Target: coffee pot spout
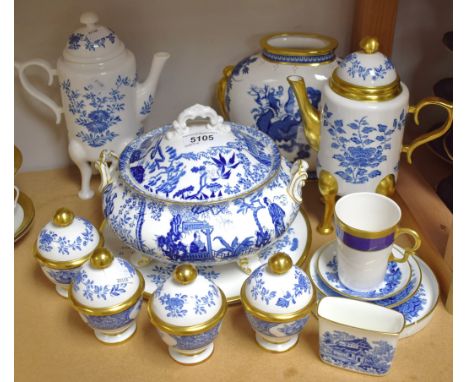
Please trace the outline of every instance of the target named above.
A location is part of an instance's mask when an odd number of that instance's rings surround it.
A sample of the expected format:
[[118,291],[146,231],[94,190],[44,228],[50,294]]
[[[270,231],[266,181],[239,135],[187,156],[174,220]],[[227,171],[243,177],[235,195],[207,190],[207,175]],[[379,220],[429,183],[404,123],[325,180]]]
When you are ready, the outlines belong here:
[[167,60],[170,56],[169,53],[163,52],[159,52],[154,54],[150,72],[146,80],[142,83],[137,83],[137,117],[140,122],[144,120],[148,116],[151,111],[154,100],[156,90],[161,72]]
[[320,113],[312,104],[308,98],[306,88],[303,77],[295,75],[287,76],[287,79],[294,92],[295,96],[297,100],[304,127],[304,133],[312,149],[318,152],[320,144]]

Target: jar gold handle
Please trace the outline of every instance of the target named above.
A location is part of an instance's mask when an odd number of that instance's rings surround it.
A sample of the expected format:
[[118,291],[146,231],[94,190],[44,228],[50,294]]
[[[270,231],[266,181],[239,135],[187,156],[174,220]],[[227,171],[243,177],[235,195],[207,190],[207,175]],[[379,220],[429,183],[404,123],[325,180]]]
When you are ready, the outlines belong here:
[[[101,182],[99,187],[99,191],[102,192],[107,186],[113,182],[113,175],[116,169],[118,163],[119,157],[113,152],[105,149],[101,151],[100,155],[98,160],[94,162],[95,168],[99,171],[101,178]],[[111,162],[111,166],[109,166],[108,162]]]
[[216,93],[218,103],[221,113],[221,114],[225,120],[229,120],[228,112],[227,109],[225,101],[227,85],[227,82],[232,73],[234,67],[235,66],[231,65],[230,66],[226,66],[223,70],[223,77],[219,80],[217,88],[217,95]]
[[416,138],[408,145],[404,145],[401,152],[406,153],[408,163],[412,164],[412,154],[417,147],[434,140],[445,134],[451,127],[453,119],[453,103],[438,97],[427,97],[418,102],[415,106],[410,106],[408,112],[414,114],[414,121],[419,127],[419,112],[425,107],[429,105],[435,105],[444,108],[447,112],[447,118],[443,125],[438,129],[424,134]]
[[395,234],[395,240],[400,236],[405,234],[410,236],[413,238],[414,242],[413,246],[409,248],[405,247],[403,257],[398,258],[391,254],[388,261],[393,261],[401,263],[408,261],[409,256],[414,254],[419,249],[421,244],[421,240],[419,234],[415,230],[408,228],[401,228],[397,227]]

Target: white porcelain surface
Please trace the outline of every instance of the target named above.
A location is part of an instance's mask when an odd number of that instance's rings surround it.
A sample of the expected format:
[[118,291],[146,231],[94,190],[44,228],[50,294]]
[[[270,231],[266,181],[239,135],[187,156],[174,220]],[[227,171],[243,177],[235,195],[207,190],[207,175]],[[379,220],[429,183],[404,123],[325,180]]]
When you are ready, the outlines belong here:
[[358,301],[341,297],[324,297],[319,303],[317,311],[319,323],[320,358],[325,362],[338,367],[373,375],[383,375],[387,374],[391,366],[400,333],[404,327],[405,321],[403,315],[396,311],[367,302]]
[[[249,126],[255,126],[271,136],[278,145],[282,153],[288,160],[293,161],[299,158],[307,160],[311,171],[315,170],[317,154],[310,147],[305,137],[300,115],[295,97],[286,79],[288,75],[296,74],[304,77],[310,98],[317,108],[322,98],[322,88],[337,66],[337,62],[334,56],[331,62],[311,65],[289,62],[272,61],[265,58],[261,52],[252,55],[242,60],[235,66],[227,83],[227,89],[224,100],[230,121]],[[270,43],[278,47],[323,48],[323,41],[316,38],[306,38],[299,36],[289,36],[287,37],[270,39]]]
[[210,343],[206,348],[201,351],[198,349],[192,352],[197,354],[192,354],[191,355],[189,351],[188,354],[183,354],[179,352],[173,347],[169,347],[169,353],[172,358],[176,361],[182,364],[193,365],[203,362],[207,359],[213,354],[214,350],[214,343]]
[[22,206],[18,203],[15,207],[14,210],[14,229],[15,233],[21,225],[24,219],[24,211]]
[[173,276],[166,279],[160,288],[156,290],[152,297],[151,309],[156,316],[164,322],[176,326],[191,326],[204,323],[208,321],[218,313],[222,307],[222,296],[218,286],[206,278],[202,274],[198,274],[196,278],[191,282],[185,285],[175,280]]
[[[69,145],[68,149],[70,157],[79,168],[81,173],[81,189],[78,196],[83,199],[90,199],[94,194],[89,185],[92,169],[89,163],[98,159],[100,153],[104,148],[119,153],[142,129],[142,121],[150,114],[160,73],[169,54],[161,52],[154,55],[151,69],[146,81],[141,84],[136,81],[136,65],[134,56],[110,29],[96,24],[98,20],[97,15],[88,12],[81,15],[80,21],[85,25],[69,36],[63,54],[57,61],[57,69],[53,69],[49,63],[41,59],[34,59],[23,63],[15,62],[21,84],[30,95],[42,102],[55,113],[56,123],[60,122],[63,113],[68,127]],[[58,77],[62,101],[61,106],[34,87],[27,78],[25,71],[29,66],[38,66],[47,72],[49,81],[48,85],[52,85],[54,77]]]
[[40,231],[36,244],[37,250],[42,257],[54,262],[62,262],[69,261],[81,258],[92,253],[99,243],[100,239],[99,232],[87,219],[76,216],[70,225],[63,227],[55,225],[53,221],[49,221]]
[[95,330],[95,337],[102,342],[109,344],[116,344],[125,341],[131,337],[136,332],[137,326],[136,322],[132,321],[128,328],[117,334],[109,334],[105,332],[99,330]]
[[273,342],[271,341],[267,341],[260,333],[256,332],[256,340],[259,345],[265,349],[273,352],[277,352],[279,353],[287,351],[294,347],[297,344],[299,337],[298,335],[291,336],[288,340],[278,343]]
[[102,308],[111,307],[123,302],[127,301],[137,292],[140,282],[139,278],[134,267],[126,260],[117,257],[113,259],[111,265],[103,269],[97,269],[93,267],[89,260],[82,266],[72,282],[72,293],[75,300],[79,303],[87,307],[94,308]]
[[[408,285],[411,280],[412,270],[409,262],[402,263],[394,262],[388,262],[384,279],[377,288],[367,291],[362,292],[346,287],[340,280],[338,276],[339,265],[337,264],[338,260],[338,250],[339,246],[336,240],[333,245],[319,254],[317,266],[318,275],[327,286],[339,294],[345,297],[351,297],[360,300],[366,301],[387,299],[392,296],[399,294]],[[386,251],[392,251],[393,245]]]
[[[407,286],[400,292],[392,297],[376,300],[372,300],[372,302],[378,305],[393,308],[404,303],[415,294],[421,284],[422,274],[419,263],[414,256],[411,256],[408,262],[411,267],[411,279]],[[318,271],[318,260],[324,252],[334,252],[336,247],[336,241],[332,240],[318,249],[312,256],[307,269],[315,289],[318,294],[316,299],[319,300],[324,296],[331,296],[338,297],[343,296],[336,291],[330,288],[321,278]],[[404,250],[397,245],[394,245],[392,251],[395,256],[401,256]]]
[[[102,232],[106,246],[115,256],[119,256],[124,258],[131,262],[142,274],[145,280],[145,295],[150,295],[170,276],[175,267],[175,264],[165,264],[149,258],[129,247],[118,238],[108,224],[104,224]],[[251,271],[267,261],[270,256],[280,251],[287,252],[295,264],[305,256],[308,249],[307,244],[310,239],[310,233],[303,213],[301,211],[291,225],[282,237],[273,244],[258,253],[251,256],[242,263],[242,267]],[[229,263],[220,265],[208,266],[197,266],[198,272],[216,283],[223,291],[229,301],[237,300],[239,298],[241,285],[249,275],[240,267],[238,263]]]
[[[200,105],[195,105],[182,112],[174,123],[152,131],[138,138],[126,147],[119,159],[118,171],[102,162],[100,166],[104,189],[103,202],[104,215],[117,236],[129,246],[157,260],[172,263],[191,262],[197,265],[210,265],[237,261],[242,257],[252,255],[276,240],[286,231],[297,215],[302,199],[302,187],[307,176],[307,163],[301,160],[292,165],[281,157],[271,138],[256,129],[222,121],[213,109]],[[209,122],[191,126],[186,126],[189,119],[208,118]]]

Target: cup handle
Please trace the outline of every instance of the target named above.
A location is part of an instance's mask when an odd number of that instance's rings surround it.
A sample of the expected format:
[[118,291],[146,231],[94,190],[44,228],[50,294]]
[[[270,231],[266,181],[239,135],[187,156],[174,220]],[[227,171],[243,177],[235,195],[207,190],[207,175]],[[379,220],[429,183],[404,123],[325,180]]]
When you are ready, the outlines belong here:
[[453,107],[452,103],[441,98],[437,97],[428,97],[423,99],[415,106],[410,106],[408,112],[414,114],[414,120],[417,126],[419,126],[419,112],[425,107],[429,105],[434,105],[439,106],[445,109],[447,113],[447,118],[443,125],[439,129],[423,134],[415,139],[408,145],[404,145],[401,151],[406,154],[408,163],[412,165],[412,153],[417,147],[434,140],[445,134],[451,127],[453,119]]
[[406,234],[410,236],[414,239],[414,245],[409,248],[404,248],[404,253],[402,258],[398,258],[393,255],[393,252],[390,256],[389,261],[393,261],[401,263],[408,261],[409,256],[414,254],[420,247],[421,243],[421,239],[419,235],[415,230],[408,228],[403,228],[397,227],[394,239],[396,240],[400,236]]
[[14,189],[16,194],[15,193],[14,200],[14,206],[16,207],[19,198],[20,192],[18,187],[14,185]]

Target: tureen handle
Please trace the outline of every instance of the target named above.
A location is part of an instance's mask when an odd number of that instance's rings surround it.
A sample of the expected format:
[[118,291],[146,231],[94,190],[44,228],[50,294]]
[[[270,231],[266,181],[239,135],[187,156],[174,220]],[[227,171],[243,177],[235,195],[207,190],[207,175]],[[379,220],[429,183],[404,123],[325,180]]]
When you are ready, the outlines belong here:
[[293,200],[296,204],[300,204],[302,201],[302,188],[305,183],[305,181],[308,177],[307,171],[308,167],[308,163],[300,158],[299,160],[295,161],[291,169],[291,179],[287,189],[289,195]]
[[230,129],[229,125],[224,124],[224,118],[217,114],[215,110],[211,107],[198,104],[196,104],[181,112],[178,117],[173,123],[173,131],[168,131],[167,136],[169,139],[174,137],[174,135],[184,136],[188,133],[189,129],[187,125],[187,121],[191,120],[200,119],[200,118],[210,120],[205,126],[210,130],[225,132],[229,131]]
[[[107,186],[113,182],[112,176],[113,176],[115,170],[118,163],[118,156],[114,152],[107,150],[102,150],[100,154],[99,158],[94,164],[95,168],[99,171],[101,178],[101,182],[99,187],[99,191],[102,192]],[[108,162],[111,162],[111,166],[109,166]]]
[[42,92],[35,88],[30,82],[25,74],[26,68],[30,66],[39,66],[47,72],[49,76],[48,82],[48,86],[52,85],[54,77],[57,73],[56,69],[53,69],[50,64],[46,61],[42,59],[34,59],[23,63],[15,62],[15,66],[18,71],[19,79],[21,84],[24,88],[30,95],[43,103],[51,109],[54,113],[56,117],[56,124],[60,123],[63,110],[60,106],[49,97]]

